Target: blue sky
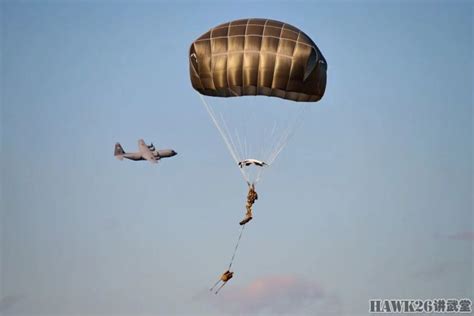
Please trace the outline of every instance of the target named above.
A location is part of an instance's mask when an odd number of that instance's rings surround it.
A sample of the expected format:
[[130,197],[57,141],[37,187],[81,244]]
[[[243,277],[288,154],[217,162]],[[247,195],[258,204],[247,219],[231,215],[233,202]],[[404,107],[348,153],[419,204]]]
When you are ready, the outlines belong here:
[[[224,314],[365,315],[371,298],[472,298],[473,288],[473,112],[473,5],[467,1],[308,2],[140,2],[3,2],[1,6],[1,311],[6,315],[220,315]],[[246,186],[190,84],[187,56],[190,43],[213,26],[227,21],[248,17],[264,17],[287,22],[300,28],[314,40],[328,61],[328,83],[324,99],[312,107],[294,138],[259,184],[255,218],[246,230],[234,266],[235,276],[219,296],[208,295],[207,289],[227,267],[244,209]],[[180,155],[156,165],[115,160],[112,154],[114,142],[120,141],[126,150],[135,148],[138,137],[154,142],[157,147],[174,148]]]

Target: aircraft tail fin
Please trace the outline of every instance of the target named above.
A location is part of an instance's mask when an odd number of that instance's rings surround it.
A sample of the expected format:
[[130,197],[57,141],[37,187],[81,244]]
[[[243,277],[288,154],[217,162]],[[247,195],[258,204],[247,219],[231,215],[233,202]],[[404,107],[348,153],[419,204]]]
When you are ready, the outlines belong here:
[[121,143],[116,143],[115,146],[114,156],[119,159],[123,159],[123,154],[124,156],[125,152],[120,144]]

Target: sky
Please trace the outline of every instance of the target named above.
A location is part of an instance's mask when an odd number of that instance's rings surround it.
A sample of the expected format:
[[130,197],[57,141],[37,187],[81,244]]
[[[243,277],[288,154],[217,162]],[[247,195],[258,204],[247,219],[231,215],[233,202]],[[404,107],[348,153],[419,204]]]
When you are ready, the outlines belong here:
[[[0,315],[367,315],[370,298],[473,298],[474,240],[473,203],[473,3],[468,1],[298,1],[278,2],[30,1],[1,1],[1,126]],[[240,228],[237,222],[243,217],[247,187],[189,81],[188,51],[191,42],[214,26],[231,20],[250,17],[269,18],[293,24],[311,37],[328,62],[328,83],[323,99],[311,107],[293,138],[258,184],[259,199],[254,207],[254,219],[246,228],[233,267],[236,274],[217,297],[207,290],[227,267]],[[114,143],[119,141],[126,150],[134,150],[140,137],[159,148],[174,148],[179,154],[156,165],[116,160],[112,155]]]

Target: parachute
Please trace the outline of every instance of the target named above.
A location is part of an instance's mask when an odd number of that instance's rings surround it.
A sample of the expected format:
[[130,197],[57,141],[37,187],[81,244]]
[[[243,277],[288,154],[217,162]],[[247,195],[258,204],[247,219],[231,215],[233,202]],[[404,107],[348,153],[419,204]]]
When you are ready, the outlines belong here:
[[254,18],[236,20],[216,26],[197,38],[191,45],[189,51],[189,61],[190,79],[192,86],[198,93],[203,105],[220,134],[236,166],[249,186],[249,194],[247,198],[247,211],[245,219],[240,222],[242,226],[228,269],[230,271],[245,226],[252,218],[252,206],[258,196],[253,186],[261,179],[263,171],[272,167],[275,160],[285,147],[305,116],[309,104],[319,101],[325,93],[326,85],[327,62],[319,49],[310,37],[292,25],[274,20]]
[[273,96],[295,101],[315,102],[321,99],[325,91],[327,63],[325,59],[313,41],[305,34],[297,28],[285,23],[266,19],[246,19],[225,23],[210,30],[201,36],[191,44],[190,53],[190,75],[193,88],[203,95],[225,97],[252,95]]
[[[241,170],[244,180],[250,183],[258,182],[263,171],[262,165],[253,164],[250,168],[243,168],[241,162],[250,159],[261,161],[270,166],[286,145],[296,129],[300,124],[309,103],[319,101],[325,93],[327,65],[326,60],[312,39],[299,29],[289,24],[273,20],[256,18],[235,20],[214,27],[195,40],[190,46],[189,55],[190,80],[193,88],[199,93],[203,104],[223,139],[232,157]],[[256,169],[252,174],[251,168]]]

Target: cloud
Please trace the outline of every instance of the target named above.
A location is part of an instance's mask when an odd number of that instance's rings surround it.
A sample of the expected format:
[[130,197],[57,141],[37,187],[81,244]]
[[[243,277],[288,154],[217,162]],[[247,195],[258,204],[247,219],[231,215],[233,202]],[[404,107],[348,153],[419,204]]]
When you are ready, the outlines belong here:
[[230,286],[219,294],[217,304],[222,311],[230,314],[241,315],[298,315],[313,314],[317,311],[324,311],[325,314],[332,312],[338,313],[340,309],[340,303],[338,298],[334,295],[330,295],[324,291],[322,287],[314,282],[289,275],[281,275],[279,276],[268,276],[256,279],[246,286],[238,288]]
[[452,234],[447,236],[449,239],[456,240],[474,241],[474,231],[463,231],[465,232],[460,232]]

